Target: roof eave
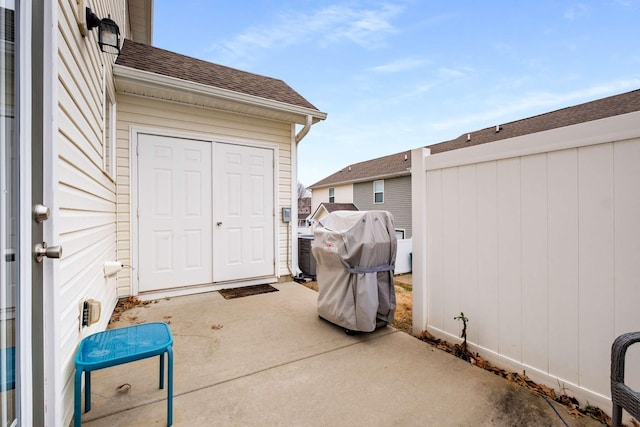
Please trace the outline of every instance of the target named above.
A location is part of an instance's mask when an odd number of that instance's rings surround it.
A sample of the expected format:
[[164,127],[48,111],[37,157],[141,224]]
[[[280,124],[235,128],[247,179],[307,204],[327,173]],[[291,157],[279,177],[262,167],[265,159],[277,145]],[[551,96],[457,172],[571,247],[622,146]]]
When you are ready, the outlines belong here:
[[[246,94],[151,72],[116,64],[114,64],[113,71],[117,92],[160,98],[202,106],[206,106],[228,110],[230,104],[235,104],[237,112],[293,122],[299,124],[305,124],[307,116],[311,116],[313,124],[326,119],[327,114],[318,110]],[[204,98],[195,103],[193,96]],[[209,105],[202,105],[205,98],[209,100]],[[265,110],[272,113],[265,115]]]
[[373,176],[365,177],[357,179],[350,180],[346,180],[316,185],[309,186],[308,188],[313,189],[317,189],[322,188],[342,185],[353,184],[384,179],[389,179],[402,177],[411,175],[411,170],[409,170],[384,174]]

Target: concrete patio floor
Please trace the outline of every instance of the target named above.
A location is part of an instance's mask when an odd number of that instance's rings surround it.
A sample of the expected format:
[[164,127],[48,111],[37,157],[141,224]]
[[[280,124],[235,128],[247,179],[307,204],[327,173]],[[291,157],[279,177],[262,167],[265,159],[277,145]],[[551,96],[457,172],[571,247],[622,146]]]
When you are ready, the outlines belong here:
[[[217,292],[167,299],[125,312],[113,328],[144,322],[161,321],[169,323],[174,339],[174,426],[524,426],[564,426],[563,422],[545,400],[488,372],[464,362],[400,331],[387,327],[370,334],[347,336],[344,330],[318,318],[315,292],[294,282],[273,285],[280,291],[236,299],[226,300]],[[92,376],[92,410],[83,415],[83,426],[166,426],[166,390],[158,390],[158,358],[152,358],[94,372]],[[588,418],[575,419],[561,405],[556,405],[558,413],[570,426],[602,426]],[[128,391],[117,391],[124,384],[129,384]]]

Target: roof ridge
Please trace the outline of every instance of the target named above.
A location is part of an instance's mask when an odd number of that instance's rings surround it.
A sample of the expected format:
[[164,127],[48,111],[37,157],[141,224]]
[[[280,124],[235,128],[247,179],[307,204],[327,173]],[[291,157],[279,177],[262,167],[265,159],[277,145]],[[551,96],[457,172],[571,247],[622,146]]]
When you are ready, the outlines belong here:
[[[514,124],[548,115],[558,114],[564,111],[580,107],[586,106],[590,104],[604,102],[607,100],[624,95],[632,94],[634,92],[640,92],[640,89],[637,89],[630,91],[612,95],[606,97],[580,103],[569,106],[558,108],[558,109],[541,113],[508,122],[500,123],[496,124],[499,126],[504,126]],[[474,134],[472,133],[482,131],[484,130],[495,129],[495,126],[490,126],[475,131],[463,133],[458,137],[464,136],[469,133]]]
[[631,91],[620,93],[570,106],[565,107],[539,114],[509,122],[500,123],[496,125],[463,133],[455,138],[426,146],[434,154],[506,139],[597,120],[633,112],[640,111],[640,88]]

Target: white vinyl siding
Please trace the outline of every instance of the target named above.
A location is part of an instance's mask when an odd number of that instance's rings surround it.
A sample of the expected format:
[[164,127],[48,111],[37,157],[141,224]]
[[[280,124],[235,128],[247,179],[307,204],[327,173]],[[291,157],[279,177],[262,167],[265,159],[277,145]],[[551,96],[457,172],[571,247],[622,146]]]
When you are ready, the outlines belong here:
[[[135,153],[129,153],[131,127],[186,134],[214,139],[241,141],[246,144],[277,144],[279,156],[276,160],[276,213],[282,206],[291,207],[291,182],[292,174],[291,163],[291,140],[293,132],[293,125],[285,123],[219,111],[118,93],[117,98],[118,111],[117,154],[118,163],[117,174],[118,200],[118,259],[127,265],[132,262],[133,243],[131,233],[131,198],[136,196],[131,194],[130,171],[130,154],[135,162]],[[276,251],[279,262],[276,271],[278,275],[288,275],[287,256],[287,230],[288,224],[278,221]],[[130,296],[132,283],[131,270],[123,270],[118,276],[118,296]]]
[[[97,42],[97,30],[91,31],[87,37],[81,37],[78,27],[79,15],[84,12],[75,0],[58,1],[57,79],[56,98],[58,106],[54,122],[57,126],[57,140],[52,143],[52,152],[59,156],[53,172],[58,181],[54,185],[55,202],[52,215],[55,220],[57,243],[63,247],[63,258],[57,261],[56,290],[59,303],[53,314],[59,347],[51,350],[58,366],[60,383],[55,382],[62,396],[61,414],[56,414],[56,425],[68,425],[72,417],[74,358],[79,341],[87,335],[106,328],[110,313],[116,302],[115,278],[104,278],[103,262],[116,259],[116,184],[105,172],[104,138],[106,129],[105,102],[109,90],[115,93],[110,75],[114,57],[100,52]],[[110,15],[119,25],[123,38],[128,36],[125,15],[125,2],[113,0],[109,1],[93,1],[90,6],[99,17]],[[79,303],[89,297],[102,302],[102,316],[99,323],[79,330]]]

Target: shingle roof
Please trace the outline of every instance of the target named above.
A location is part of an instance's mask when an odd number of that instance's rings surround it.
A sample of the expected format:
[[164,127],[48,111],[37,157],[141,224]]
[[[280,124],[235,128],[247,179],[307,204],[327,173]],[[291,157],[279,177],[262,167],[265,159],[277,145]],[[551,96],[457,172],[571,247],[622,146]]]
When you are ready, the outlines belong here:
[[359,211],[356,205],[352,203],[335,203],[321,202],[314,212],[306,218],[313,220],[317,216],[323,207],[327,212],[327,213],[331,213],[337,211]]
[[403,152],[349,165],[335,173],[313,184],[309,188],[323,187],[328,185],[341,183],[360,182],[370,179],[381,177],[409,175],[411,166],[411,151],[403,151]]
[[317,108],[281,80],[251,73],[212,63],[136,42],[126,39],[115,63],[123,66],[176,78],[258,97],[316,110]]
[[614,116],[632,112],[640,111],[640,89],[562,109],[500,125],[500,130],[496,133],[496,126],[462,134],[458,138],[428,146],[432,154],[443,152],[530,134]]
[[344,210],[349,211],[357,211],[359,210],[355,204],[351,203],[332,203],[324,202],[319,205],[324,207],[327,211],[329,213],[336,211],[342,211]]

